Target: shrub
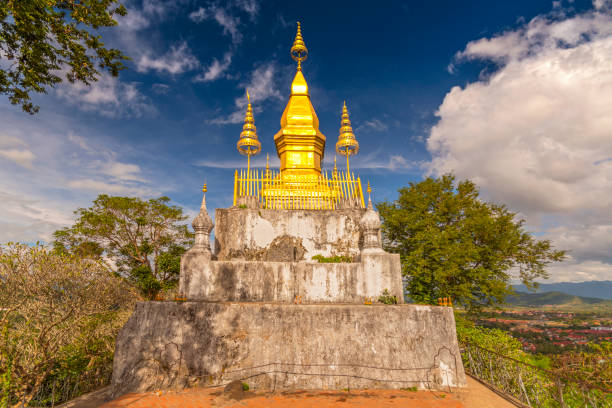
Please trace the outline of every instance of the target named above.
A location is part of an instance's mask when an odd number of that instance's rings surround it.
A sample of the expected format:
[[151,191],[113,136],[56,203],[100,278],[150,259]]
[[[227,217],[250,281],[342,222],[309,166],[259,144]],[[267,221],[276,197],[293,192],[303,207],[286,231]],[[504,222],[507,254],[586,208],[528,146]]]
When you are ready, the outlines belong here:
[[351,257],[345,256],[341,256],[335,255],[337,256],[326,257],[322,255],[318,254],[313,256],[312,259],[315,260],[320,263],[350,263],[353,261]]
[[386,288],[378,299],[378,302],[381,303],[389,305],[396,304],[398,303],[398,300],[396,296],[390,294],[388,290]]
[[[2,403],[9,406],[18,401],[28,405],[53,405],[75,396],[75,391],[82,393],[105,384],[109,379],[111,371],[115,336],[128,317],[135,297],[127,285],[100,262],[71,255],[49,251],[44,246],[29,246],[18,244],[10,244],[0,249],[0,329],[2,334],[0,341],[0,371],[3,375],[0,381]],[[71,393],[59,392],[70,389]]]

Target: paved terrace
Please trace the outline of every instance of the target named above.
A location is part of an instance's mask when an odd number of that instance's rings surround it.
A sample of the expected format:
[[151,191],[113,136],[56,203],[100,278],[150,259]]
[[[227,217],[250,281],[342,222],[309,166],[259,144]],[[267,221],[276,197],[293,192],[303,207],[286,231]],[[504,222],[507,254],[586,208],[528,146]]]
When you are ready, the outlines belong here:
[[317,391],[300,391],[271,393],[255,392],[226,392],[221,388],[200,389],[196,388],[181,391],[128,394],[112,401],[105,402],[107,398],[108,388],[86,395],[61,406],[61,408],[177,408],[232,408],[236,407],[257,408],[278,408],[282,407],[303,408],[344,408],[361,407],[446,408],[517,408],[515,406],[468,376],[468,388],[459,391],[447,392],[385,390]]

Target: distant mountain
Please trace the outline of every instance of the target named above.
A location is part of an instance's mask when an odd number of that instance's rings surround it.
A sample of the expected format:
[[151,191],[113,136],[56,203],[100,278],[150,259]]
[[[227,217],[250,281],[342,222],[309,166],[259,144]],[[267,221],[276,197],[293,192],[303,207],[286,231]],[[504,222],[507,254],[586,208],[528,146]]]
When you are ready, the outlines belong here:
[[508,304],[515,306],[532,307],[551,306],[569,308],[579,308],[602,307],[607,308],[612,307],[612,301],[603,299],[586,297],[581,297],[559,292],[531,293],[518,292],[514,295],[508,296],[506,300]]
[[[552,292],[560,292],[571,295],[586,297],[598,298],[612,300],[612,281],[590,281],[586,282],[541,283],[538,289],[535,293]],[[523,284],[519,285],[513,285],[516,291],[531,293]]]

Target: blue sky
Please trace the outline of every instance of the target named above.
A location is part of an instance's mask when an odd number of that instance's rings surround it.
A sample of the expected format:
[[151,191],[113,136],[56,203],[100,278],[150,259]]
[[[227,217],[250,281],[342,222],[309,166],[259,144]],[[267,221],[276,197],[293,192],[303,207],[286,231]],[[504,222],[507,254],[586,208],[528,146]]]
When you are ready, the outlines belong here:
[[352,168],[373,185],[375,200],[394,200],[399,188],[424,177],[448,172],[476,181],[486,199],[505,204],[526,219],[529,230],[572,252],[568,261],[551,269],[552,281],[612,279],[612,197],[612,114],[612,7],[610,1],[535,1],[341,2],[296,2],[237,0],[231,2],[136,0],[126,2],[130,14],[104,33],[107,42],[133,58],[117,80],[106,75],[92,87],[64,84],[35,99],[41,112],[31,117],[2,98],[0,109],[0,242],[48,240],[53,231],[71,222],[73,209],[87,205],[100,193],[148,197],[166,195],[192,215],[198,211],[202,182],[207,179],[209,208],[231,206],[234,169],[247,165],[235,148],[244,115],[246,87],[251,93],[262,154],[254,159],[257,166],[264,164],[266,152],[277,166],[274,140],[296,65],[288,55],[299,19],[310,55],[303,67],[322,132],[327,136],[324,167],[331,168],[343,100],[347,103],[361,152],[351,162]]

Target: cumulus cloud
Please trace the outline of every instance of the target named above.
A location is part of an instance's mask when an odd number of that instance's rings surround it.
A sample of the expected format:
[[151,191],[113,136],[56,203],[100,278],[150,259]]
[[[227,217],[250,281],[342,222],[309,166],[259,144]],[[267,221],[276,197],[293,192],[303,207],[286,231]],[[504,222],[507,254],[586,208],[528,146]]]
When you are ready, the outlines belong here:
[[230,65],[232,60],[232,52],[227,52],[224,56],[222,62],[215,58],[210,66],[202,73],[196,76],[194,79],[195,82],[207,82],[215,80],[221,77],[226,72]]
[[108,117],[138,117],[157,112],[149,98],[142,94],[138,88],[138,84],[132,83],[125,83],[107,73],[103,73],[100,77],[99,80],[88,85],[78,82],[74,83],[64,82],[55,91],[57,96],[85,111],[94,111]]
[[166,54],[159,56],[154,56],[149,53],[143,55],[138,59],[137,66],[137,70],[140,72],[146,72],[152,70],[161,73],[165,72],[174,75],[195,69],[200,65],[199,61],[191,52],[186,42],[181,43],[173,46]]
[[[436,114],[440,120],[431,130],[427,143],[432,159],[428,170],[435,175],[453,171],[459,178],[470,178],[480,186],[488,199],[505,204],[524,215],[532,228],[553,240],[558,247],[573,250],[570,262],[551,270],[559,272],[571,264],[577,272],[585,262],[600,263],[588,270],[594,276],[605,277],[600,265],[607,265],[607,273],[612,270],[612,260],[601,252],[593,251],[602,242],[612,243],[612,209],[612,117],[609,110],[612,103],[612,15],[604,11],[605,3],[596,1],[595,10],[560,19],[554,16],[538,16],[519,29],[468,43],[464,50],[457,53],[453,66],[469,60],[492,62],[499,68],[478,81],[463,87],[453,87],[445,97]],[[564,273],[562,279],[581,280],[581,274],[572,277]],[[550,219],[554,219],[555,228],[550,227]]]

